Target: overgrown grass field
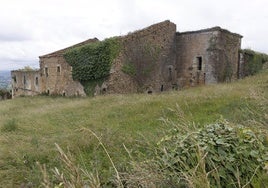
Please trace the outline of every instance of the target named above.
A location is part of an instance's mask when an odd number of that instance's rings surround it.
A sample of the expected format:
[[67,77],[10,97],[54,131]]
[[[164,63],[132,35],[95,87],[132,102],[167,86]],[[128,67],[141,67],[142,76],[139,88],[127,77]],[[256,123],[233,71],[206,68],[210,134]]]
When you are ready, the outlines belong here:
[[[235,124],[240,124],[255,130],[267,131],[268,121],[268,74],[267,70],[259,74],[236,82],[192,88],[179,91],[148,95],[142,94],[100,96],[92,98],[73,98],[38,96],[34,97],[23,97],[0,102],[0,187],[18,187],[22,186],[37,187],[43,182],[44,178],[37,163],[45,164],[49,175],[54,167],[61,169],[62,164],[55,143],[68,153],[77,165],[97,174],[101,185],[110,186],[114,175],[114,171],[108,158],[99,142],[87,129],[92,131],[98,136],[105,147],[119,172],[126,172],[130,165],[130,161],[144,161],[151,153],[151,146],[160,141],[171,127],[165,124],[161,119],[177,121],[179,117],[176,112],[179,108],[186,120],[195,123],[196,128],[212,123],[220,119],[224,119]],[[57,181],[51,176],[52,181]]]

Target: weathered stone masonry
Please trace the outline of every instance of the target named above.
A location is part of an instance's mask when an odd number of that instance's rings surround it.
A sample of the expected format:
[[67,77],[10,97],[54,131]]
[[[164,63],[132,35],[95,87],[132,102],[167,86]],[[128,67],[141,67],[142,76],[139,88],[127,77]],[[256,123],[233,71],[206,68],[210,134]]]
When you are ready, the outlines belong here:
[[178,78],[178,85],[183,87],[186,86],[193,86],[203,84],[208,84],[221,82],[233,80],[237,78],[238,67],[239,59],[239,51],[241,47],[241,40],[242,36],[239,35],[220,28],[221,27],[214,27],[214,28],[191,32],[176,33],[176,55],[177,59],[176,63],[177,67],[176,67]]
[[[174,42],[176,29],[176,25],[167,21],[149,27],[120,38],[122,45],[122,49],[112,68],[111,74],[108,80],[105,82],[108,87],[108,93],[128,93],[148,91],[155,92],[160,92],[162,86],[162,90],[167,90],[172,88],[172,79],[174,76],[169,76],[169,68],[175,66],[175,47]],[[122,67],[129,64],[134,66],[135,75],[133,76],[128,75],[122,71]]]
[[[241,35],[233,33],[218,27],[196,31],[186,32],[177,32],[175,24],[169,21],[164,21],[146,28],[129,34],[125,36],[120,36],[121,50],[118,56],[114,61],[108,78],[100,85],[96,87],[96,94],[105,93],[100,91],[102,90],[106,93],[125,93],[148,92],[146,93],[158,92],[192,86],[215,83],[234,80],[238,78],[241,64],[239,57],[239,51],[241,47]],[[38,87],[32,86],[31,87],[19,86],[14,83],[13,88],[15,96],[22,94],[14,88],[27,88],[23,94],[33,94],[44,93],[70,96],[75,95],[85,95],[82,84],[72,79],[72,68],[65,60],[63,56],[66,50],[86,44],[99,41],[95,38],[83,42],[65,49],[54,52],[40,57],[40,68],[39,73],[28,73],[31,80],[34,84],[31,74],[37,75],[40,80]],[[130,66],[133,70],[132,74],[123,71],[126,66]],[[20,71],[12,71],[17,78],[21,78]]]
[[77,81],[73,80],[72,75],[72,68],[66,61],[63,56],[64,54],[68,49],[77,47],[94,42],[98,42],[98,39],[94,38],[64,49],[42,56],[38,57],[40,58],[40,63],[41,87],[40,92],[43,93],[58,95],[71,96],[76,95],[81,96],[85,96],[85,91],[84,93],[83,86]]
[[24,95],[31,96],[36,95],[40,93],[40,77],[39,70],[16,70],[18,71],[13,71],[11,72],[12,80],[12,97],[20,96]]

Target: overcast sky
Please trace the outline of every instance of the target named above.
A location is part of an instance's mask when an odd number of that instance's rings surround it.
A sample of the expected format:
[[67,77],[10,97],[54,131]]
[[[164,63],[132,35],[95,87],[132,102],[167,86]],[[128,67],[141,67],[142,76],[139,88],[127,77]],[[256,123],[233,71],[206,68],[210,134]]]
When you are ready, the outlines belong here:
[[0,0],[0,70],[9,70],[21,68],[25,66],[39,67],[39,61],[38,56],[46,54],[85,40],[96,37],[101,40],[108,37],[123,35],[135,30],[141,29],[155,23],[166,20],[174,22],[177,26],[177,31],[186,31],[197,30],[217,26],[221,27],[240,34],[244,36],[242,40],[242,47],[268,53],[268,0],[94,0]]

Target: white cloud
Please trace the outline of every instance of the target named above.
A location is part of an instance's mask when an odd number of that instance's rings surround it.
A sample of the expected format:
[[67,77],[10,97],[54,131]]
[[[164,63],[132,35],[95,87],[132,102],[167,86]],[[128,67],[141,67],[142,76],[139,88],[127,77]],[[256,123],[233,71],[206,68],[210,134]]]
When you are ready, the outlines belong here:
[[181,31],[196,30],[211,27],[218,25],[231,31],[239,33],[244,36],[242,44],[244,48],[247,47],[268,53],[268,49],[266,35],[268,32],[268,27],[266,23],[268,19],[268,13],[266,10],[268,3],[266,0],[227,0],[223,1],[207,0],[200,1],[192,0],[115,0],[100,0],[96,1],[90,0],[5,0],[1,2],[0,11],[0,69],[9,69],[20,68],[26,65],[34,65],[38,68],[38,56],[57,50],[93,37],[101,39],[113,36],[126,34],[129,32],[146,27],[154,23],[169,19],[177,25],[177,30]]

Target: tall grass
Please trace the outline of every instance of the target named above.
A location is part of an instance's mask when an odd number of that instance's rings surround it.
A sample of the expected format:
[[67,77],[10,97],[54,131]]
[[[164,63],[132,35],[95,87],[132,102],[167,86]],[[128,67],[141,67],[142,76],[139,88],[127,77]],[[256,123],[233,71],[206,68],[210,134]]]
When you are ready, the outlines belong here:
[[[134,171],[145,170],[139,174],[153,173],[156,180],[158,176],[153,165],[147,169],[141,167],[137,165],[139,161],[145,166],[144,160],[152,154],[150,145],[158,142],[166,133],[167,126],[160,121],[161,117],[171,120],[175,120],[179,117],[171,109],[175,109],[177,103],[182,110],[187,121],[196,123],[196,129],[212,123],[222,117],[229,121],[256,129],[266,131],[268,122],[268,73],[264,71],[263,73],[232,83],[198,87],[187,90],[150,95],[137,94],[127,95],[114,95],[100,96],[93,98],[70,98],[41,96],[33,97],[26,97],[0,102],[0,148],[0,186],[13,187],[30,184],[36,188],[43,179],[40,169],[36,163],[37,161],[41,166],[45,163],[47,169],[57,168],[61,172],[64,168],[61,164],[57,149],[53,143],[57,143],[64,150],[68,150],[73,157],[74,164],[85,166],[89,169],[94,169],[93,175],[97,171],[101,186],[108,186],[112,184],[111,178],[115,172],[105,153],[94,136],[77,131],[80,126],[93,131],[101,140],[120,174],[132,169],[129,153],[136,165],[132,175],[128,173],[129,177],[135,178]],[[10,126],[12,131],[5,131],[3,127],[9,127],[10,124],[15,124],[15,129]]]

